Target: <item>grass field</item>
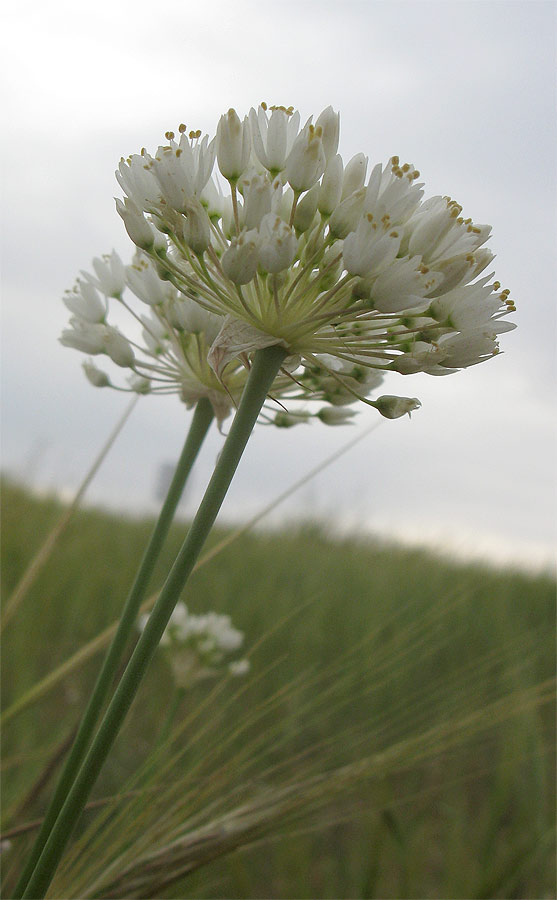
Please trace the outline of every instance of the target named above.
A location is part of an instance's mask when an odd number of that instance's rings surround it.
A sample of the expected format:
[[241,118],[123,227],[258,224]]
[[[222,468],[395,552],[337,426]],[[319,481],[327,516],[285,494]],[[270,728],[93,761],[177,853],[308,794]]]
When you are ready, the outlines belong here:
[[[87,812],[50,891],[53,897],[293,898],[348,897],[421,898],[547,898],[555,896],[553,722],[555,583],[551,577],[454,563],[422,552],[354,538],[334,539],[311,524],[294,532],[244,535],[193,576],[184,596],[192,612],[225,611],[245,634],[252,671],[243,679],[206,680],[191,690],[181,705],[170,739],[157,746],[175,689],[165,655],[157,655],[93,796],[106,802]],[[76,723],[101,660],[98,654],[10,716],[12,705],[117,617],[152,525],[91,510],[80,511],[3,637],[3,813],[6,833],[41,816],[53,782],[47,766],[62,757],[60,747]],[[7,597],[61,510],[56,500],[37,499],[18,486],[3,484],[3,591]],[[6,898],[32,831],[13,836],[3,858]],[[152,584],[158,586],[186,531],[185,524],[174,526]]]

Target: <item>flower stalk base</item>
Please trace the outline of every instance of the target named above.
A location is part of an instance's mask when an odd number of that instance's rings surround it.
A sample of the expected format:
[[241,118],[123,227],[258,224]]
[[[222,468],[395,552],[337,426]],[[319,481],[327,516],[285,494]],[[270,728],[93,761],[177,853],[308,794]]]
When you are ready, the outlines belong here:
[[211,404],[207,399],[203,399],[197,404],[186,440],[164,503],[144,555],[133,585],[126,601],[118,627],[104,661],[72,747],[29,859],[13,894],[14,900],[20,898],[33,871],[78,772],[91,738],[100,713],[118,669],[124,649],[136,625],[138,612],[147,590],[156,563],[172,522],[187,479],[209,428],[214,418]]
[[214,523],[263,404],[286,355],[286,351],[278,345],[259,350],[256,354],[242,399],[203,499],[179,554],[170,572],[145,629],[134,651],[83,764],[52,830],[24,894],[23,898],[40,898],[44,897],[75,825],[122,725],[154,652],[159,643],[174,608]]

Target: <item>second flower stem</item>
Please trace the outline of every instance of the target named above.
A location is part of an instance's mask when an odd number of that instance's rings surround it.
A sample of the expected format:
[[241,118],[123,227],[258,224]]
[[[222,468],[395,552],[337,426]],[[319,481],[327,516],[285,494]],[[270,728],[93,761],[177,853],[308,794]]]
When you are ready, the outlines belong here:
[[150,579],[167,535],[189,474],[213,419],[213,409],[208,399],[198,401],[183,449],[164,503],[122,613],[118,627],[106,656],[70,752],[28,861],[13,894],[14,900],[21,897],[78,772],[91,738],[101,710],[118,669],[122,654],[135,625],[139,608],[146,594]]
[[239,407],[203,499],[186,538],[107,710],[100,727],[47,841],[23,896],[25,898],[44,898],[69,838],[122,725],[154,652],[159,643],[175,605],[214,523],[266,397],[286,355],[286,350],[279,346],[273,346],[257,351]]

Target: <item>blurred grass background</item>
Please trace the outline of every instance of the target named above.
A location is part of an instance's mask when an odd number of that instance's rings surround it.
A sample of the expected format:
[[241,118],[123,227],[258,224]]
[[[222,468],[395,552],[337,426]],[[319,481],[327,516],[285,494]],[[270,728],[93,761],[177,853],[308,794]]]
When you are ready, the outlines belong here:
[[[172,740],[152,755],[173,694],[172,674],[162,653],[155,659],[93,797],[102,798],[133,788],[136,794],[86,814],[75,841],[51,889],[51,896],[272,897],[440,897],[553,897],[555,893],[554,832],[554,708],[550,698],[555,672],[555,583],[552,577],[459,563],[424,552],[352,537],[334,539],[320,526],[308,524],[293,531],[246,534],[192,577],[184,596],[191,612],[225,611],[245,634],[252,667],[247,679],[199,684],[185,700]],[[3,709],[7,708],[117,617],[153,524],[86,508],[79,513],[3,636]],[[51,785],[28,794],[79,718],[99,666],[98,656],[70,674],[54,689],[10,719],[3,729],[3,828],[7,831],[42,815]],[[121,873],[139,859],[144,872],[152,872],[149,855],[176,839],[234,813],[240,805],[268,798],[269,820],[240,837],[234,849],[225,842],[185,879],[171,862],[142,883],[141,894],[117,883]],[[55,498],[38,499],[16,484],[3,483],[3,593],[7,597],[63,508]],[[159,586],[186,532],[184,523],[174,525],[152,585]],[[4,863],[6,894],[30,837],[13,835]],[[276,806],[273,792],[287,789],[298,798]]]

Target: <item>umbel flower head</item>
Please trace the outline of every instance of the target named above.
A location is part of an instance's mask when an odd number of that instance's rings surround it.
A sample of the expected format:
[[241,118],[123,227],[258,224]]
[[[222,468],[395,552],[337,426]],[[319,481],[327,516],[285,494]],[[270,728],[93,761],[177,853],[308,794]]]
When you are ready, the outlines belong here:
[[[166,279],[163,264],[137,249],[131,264],[126,267],[116,252],[93,260],[93,272],[83,271],[72,290],[66,292],[63,301],[72,314],[69,327],[63,331],[60,340],[63,345],[79,350],[91,356],[103,355],[119,370],[128,370],[128,378],[124,384],[88,358],[82,365],[86,376],[95,387],[106,387],[143,394],[177,394],[187,407],[191,407],[204,397],[210,401],[217,421],[221,423],[238,403],[249,373],[247,355],[231,356],[217,374],[208,361],[209,350],[222,330],[223,316],[211,312],[178,290]],[[271,400],[262,411],[260,421],[284,427],[318,418],[326,424],[337,425],[349,420],[354,413],[348,407],[356,398],[330,377],[324,368],[310,371],[302,370],[294,377],[286,370],[275,379]],[[361,369],[357,378],[351,377],[346,380],[367,394],[380,385],[381,374]],[[314,411],[308,410],[308,401],[325,402],[341,408],[332,411],[326,406]],[[114,312],[119,322],[127,318],[126,335],[108,320]],[[241,349],[241,327],[236,327],[235,335]],[[288,411],[282,406],[288,401]]]
[[[249,672],[249,660],[245,658],[228,661],[227,657],[239,650],[244,640],[244,634],[233,626],[229,616],[212,612],[200,615],[191,614],[184,603],[179,601],[173,611],[160,643],[165,650],[169,659],[177,686],[181,688],[191,687],[195,682],[226,672],[233,676],[240,676]],[[144,629],[150,616],[146,614],[140,618],[139,625],[140,630]]]
[[[347,394],[362,397],[367,392],[353,385],[363,371],[444,374],[487,360],[498,352],[498,334],[515,327],[501,317],[515,309],[508,292],[489,276],[477,279],[494,257],[484,246],[491,228],[463,217],[460,205],[449,197],[436,196],[424,201],[418,170],[394,156],[384,165],[378,162],[367,176],[368,160],[361,152],[345,164],[338,152],[339,116],[330,107],[303,125],[293,108],[261,106],[242,119],[232,109],[220,118],[214,139],[180,125],[152,155],[145,150],[121,162],[116,176],[126,196],[116,204],[131,239],[158,266],[178,292],[220,319],[220,328],[210,349],[209,362],[219,379],[232,359],[248,360],[255,349],[278,344],[303,365],[296,378],[307,387],[320,372]],[[369,402],[389,417],[397,417],[420,404],[408,398],[383,397]],[[230,189],[225,193],[215,172],[215,164]]]

